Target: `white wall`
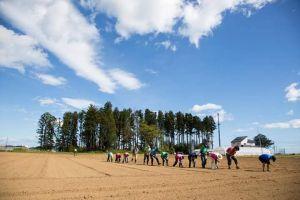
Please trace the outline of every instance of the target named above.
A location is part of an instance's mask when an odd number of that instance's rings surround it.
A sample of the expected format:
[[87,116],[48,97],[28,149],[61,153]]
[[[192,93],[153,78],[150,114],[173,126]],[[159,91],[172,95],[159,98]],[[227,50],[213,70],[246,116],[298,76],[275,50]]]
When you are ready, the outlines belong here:
[[[265,153],[266,154],[273,154],[273,151],[265,148],[255,147],[240,147],[240,150],[235,154],[238,156],[255,155],[260,155]],[[227,154],[226,153],[226,149],[229,147],[223,148],[225,147],[218,147],[211,150],[209,151],[212,151],[217,152],[223,155]]]
[[270,154],[274,153],[270,150],[265,148],[255,147],[240,147],[240,148],[239,152],[238,150],[236,154],[237,156],[241,155],[239,156],[248,155],[260,155],[264,153],[266,154]]

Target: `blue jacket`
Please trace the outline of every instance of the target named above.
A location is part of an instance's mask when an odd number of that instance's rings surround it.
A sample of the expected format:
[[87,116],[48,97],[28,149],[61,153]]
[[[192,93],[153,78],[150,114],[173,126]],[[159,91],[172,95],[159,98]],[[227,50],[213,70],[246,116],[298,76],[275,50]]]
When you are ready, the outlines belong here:
[[269,162],[272,157],[272,155],[268,154],[263,154],[259,156],[259,160],[261,160],[263,162]]

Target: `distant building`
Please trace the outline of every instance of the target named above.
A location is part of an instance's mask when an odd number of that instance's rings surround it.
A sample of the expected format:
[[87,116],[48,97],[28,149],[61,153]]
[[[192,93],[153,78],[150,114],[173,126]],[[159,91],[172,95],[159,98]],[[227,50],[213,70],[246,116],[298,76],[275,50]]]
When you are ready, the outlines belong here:
[[247,147],[255,147],[255,141],[251,139],[247,139],[249,138],[246,136],[239,136],[241,137],[236,137],[235,139],[231,141],[231,146]]
[[5,145],[1,146],[0,144],[0,150],[5,151],[12,151],[16,149],[24,149],[24,150],[28,149],[28,147],[23,145]]

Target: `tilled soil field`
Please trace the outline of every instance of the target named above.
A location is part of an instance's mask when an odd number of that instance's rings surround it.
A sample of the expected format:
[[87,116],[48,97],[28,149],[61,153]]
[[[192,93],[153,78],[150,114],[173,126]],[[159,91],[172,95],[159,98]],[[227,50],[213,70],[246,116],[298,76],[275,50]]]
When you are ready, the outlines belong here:
[[[203,169],[199,168],[199,158],[196,168],[188,168],[187,158],[184,159],[184,168],[156,166],[145,166],[142,162],[142,155],[139,155],[139,159],[137,164],[130,162],[128,164],[108,163],[104,154],[80,154],[75,157],[71,154],[55,153],[6,153],[2,152],[0,155],[0,199],[128,199],[224,199],[300,199],[300,157],[279,157],[275,163],[271,167],[271,172],[262,172],[261,166],[257,158],[251,157],[238,157],[241,169],[237,170],[235,168],[228,170],[226,164],[226,160],[223,158],[219,170]],[[169,165],[173,164],[173,156],[171,156]],[[210,165],[210,161],[208,161],[208,168]]]

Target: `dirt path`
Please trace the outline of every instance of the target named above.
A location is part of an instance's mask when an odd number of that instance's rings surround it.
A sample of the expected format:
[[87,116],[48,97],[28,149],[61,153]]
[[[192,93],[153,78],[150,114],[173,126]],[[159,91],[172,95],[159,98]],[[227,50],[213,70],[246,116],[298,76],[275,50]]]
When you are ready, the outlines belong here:
[[[195,168],[186,168],[155,166],[143,166],[141,156],[137,164],[131,163],[127,164],[107,163],[104,155],[94,154],[80,154],[75,157],[71,154],[35,153],[0,153],[0,199],[128,199],[215,199],[300,199],[300,157],[293,157],[279,158],[275,164],[271,167],[272,173],[265,173],[261,172],[261,167],[256,158],[238,158],[241,165],[241,170],[228,170],[224,159],[219,170],[215,170]],[[187,166],[186,158],[183,166]],[[169,163],[173,164],[173,158]]]

